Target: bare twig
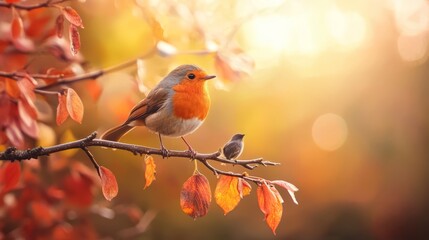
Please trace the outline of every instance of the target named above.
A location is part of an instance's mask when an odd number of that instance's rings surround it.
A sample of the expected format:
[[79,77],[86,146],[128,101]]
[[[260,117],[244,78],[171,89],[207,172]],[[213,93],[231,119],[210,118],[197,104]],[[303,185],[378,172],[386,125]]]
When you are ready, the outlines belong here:
[[0,2],[0,7],[12,8],[13,7],[16,9],[24,10],[28,10],[28,11],[40,8],[53,7],[54,7],[54,5],[69,1],[73,1],[71,0],[58,0],[54,1],[52,0],[48,0],[40,3],[32,4],[12,3]]
[[14,3],[9,3],[2,1],[0,1],[0,7],[10,8],[14,7],[15,9],[26,10],[28,11],[40,8],[54,7],[54,5],[69,1],[72,1],[70,0],[48,0],[40,3],[32,4]]
[[[0,152],[0,160],[5,161],[25,160],[36,159],[42,156],[47,156],[54,153],[77,148],[82,149],[87,155],[98,171],[99,166],[90,152],[89,152],[88,147],[94,146],[124,150],[132,153],[135,155],[141,155],[146,154],[163,156],[163,151],[159,149],[138,145],[99,139],[95,138],[98,133],[94,132],[85,138],[70,142],[47,147],[38,147],[26,150],[19,150],[15,148],[9,148],[2,152]],[[203,164],[216,175],[224,175],[242,178],[260,184],[261,178],[253,176],[250,176],[244,173],[237,173],[224,171],[214,167],[208,162],[209,160],[232,165],[239,165],[250,170],[258,166],[275,166],[280,164],[278,163],[264,160],[260,158],[248,160],[228,160],[220,157],[220,153],[219,151],[212,153],[192,153],[186,150],[185,151],[169,150],[169,157],[189,158],[199,161]]]

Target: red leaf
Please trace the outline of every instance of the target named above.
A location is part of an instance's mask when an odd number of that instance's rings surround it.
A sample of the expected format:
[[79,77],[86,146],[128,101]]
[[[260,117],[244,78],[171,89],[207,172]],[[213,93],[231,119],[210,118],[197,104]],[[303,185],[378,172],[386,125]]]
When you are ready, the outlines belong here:
[[14,3],[19,2],[22,0],[5,0],[6,3]]
[[156,168],[156,166],[153,157],[149,155],[146,155],[144,160],[145,164],[145,178],[146,182],[144,188],[145,189],[150,186],[153,181],[155,180]]
[[13,16],[11,24],[11,31],[12,39],[16,40],[24,36],[24,29],[23,22],[17,11],[16,11],[14,7],[12,11]]
[[68,6],[65,7],[61,9],[63,14],[68,21],[73,25],[77,27],[79,27],[84,28],[82,22],[82,20],[78,13],[72,7]]
[[15,162],[5,162],[0,170],[0,187],[2,193],[8,192],[9,190],[14,189],[17,185],[20,179],[21,171],[21,167],[19,161],[15,161]]
[[25,145],[24,136],[21,131],[16,121],[12,121],[6,128],[5,131],[5,133],[10,143],[14,146],[20,148],[24,148]]
[[67,102],[66,97],[67,92],[63,92],[65,93],[58,93],[58,103],[57,110],[56,121],[57,125],[61,125],[67,119],[68,115],[66,103]]
[[69,27],[69,38],[71,45],[70,43],[70,48],[72,55],[76,55],[79,52],[80,48],[80,35],[78,30],[76,26],[71,24]]
[[34,102],[33,101],[36,97],[35,92],[34,94],[34,89],[37,83],[36,80],[27,74],[26,75],[26,76],[21,79],[17,81],[18,86],[21,92],[21,95],[30,102]]
[[216,186],[215,193],[214,192],[216,202],[224,211],[225,215],[231,211],[237,206],[241,199],[240,194],[238,190],[238,184],[239,178],[235,177],[228,176],[222,175],[219,179]]
[[91,189],[93,182],[91,178],[85,174],[81,173],[76,173],[68,175],[63,179],[62,186],[64,190],[65,196],[65,200],[70,204],[77,207],[84,208],[88,207],[92,203],[93,197]]
[[5,133],[2,131],[0,131],[0,145],[4,145],[7,141],[7,137]]
[[66,99],[66,104],[67,110],[71,118],[75,121],[79,123],[81,123],[83,118],[84,111],[84,107],[82,102],[80,98],[76,92],[71,88],[67,88]]
[[50,68],[46,70],[46,74],[53,77],[59,77],[57,78],[47,78],[43,79],[46,84],[50,84],[54,83],[58,81],[58,78],[62,78],[74,76],[75,74],[72,70],[68,69],[59,70],[59,69],[54,68]]
[[281,219],[283,210],[283,206],[282,205],[283,201],[280,195],[277,190],[273,187],[268,186],[265,180],[262,185],[258,186],[257,191],[257,195],[258,203],[259,207],[264,214],[267,224],[271,229],[275,235],[275,231]]
[[31,214],[32,213],[34,219],[37,219],[37,222],[38,226],[45,228],[46,227],[50,227],[54,222],[54,218],[53,213],[49,206],[45,202],[41,201],[34,201],[30,203]]
[[202,217],[206,215],[208,211],[209,205],[211,202],[211,192],[209,183],[207,179],[203,174],[197,173],[190,177],[183,185],[180,196],[180,203],[182,211],[186,214],[194,218],[194,219],[198,217]]
[[99,172],[101,180],[102,191],[105,198],[110,202],[113,198],[117,196],[118,192],[118,186],[115,175],[108,169],[100,165]]
[[66,223],[61,223],[57,225],[56,226],[52,231],[52,237],[51,239],[73,240],[78,238],[78,236],[75,236],[72,226]]
[[56,29],[55,27],[56,33],[58,38],[62,38],[63,37],[64,25],[64,16],[65,15],[61,14],[57,17],[56,22]]
[[24,105],[23,101],[18,101],[18,109],[20,126],[23,132],[24,132],[29,136],[37,139],[39,131],[36,119],[31,116],[27,109],[29,109]]
[[48,12],[42,8],[38,8],[27,12],[26,15],[27,24],[25,30],[25,34],[31,38],[37,38],[41,36],[44,36],[52,34],[48,31],[51,29],[50,26],[51,20],[52,22],[51,14],[45,14]]
[[0,118],[0,126],[5,126],[9,125],[12,118],[11,110],[13,106],[12,107],[12,102],[10,98],[5,94],[0,94],[0,116],[3,116],[1,117]]

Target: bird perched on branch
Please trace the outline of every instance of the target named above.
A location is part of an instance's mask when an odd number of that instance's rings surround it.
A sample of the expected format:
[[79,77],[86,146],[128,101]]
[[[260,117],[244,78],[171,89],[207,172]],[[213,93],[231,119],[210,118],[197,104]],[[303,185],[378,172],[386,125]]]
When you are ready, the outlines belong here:
[[158,133],[162,151],[165,156],[168,156],[168,151],[164,146],[162,142],[162,136],[175,137],[181,137],[192,154],[196,153],[183,137],[193,132],[204,122],[210,107],[210,99],[207,87],[207,80],[215,78],[215,75],[207,75],[203,70],[196,66],[192,65],[181,65],[172,71],[150,91],[146,98],[140,101],[131,111],[127,119],[124,123],[105,132],[100,138],[107,140],[117,141],[128,132],[137,126],[144,126],[153,132]]
[[241,154],[243,150],[244,146],[244,144],[243,139],[245,135],[243,134],[235,134],[231,139],[230,141],[226,143],[222,149],[222,152],[225,158],[229,160],[234,160],[238,158]]

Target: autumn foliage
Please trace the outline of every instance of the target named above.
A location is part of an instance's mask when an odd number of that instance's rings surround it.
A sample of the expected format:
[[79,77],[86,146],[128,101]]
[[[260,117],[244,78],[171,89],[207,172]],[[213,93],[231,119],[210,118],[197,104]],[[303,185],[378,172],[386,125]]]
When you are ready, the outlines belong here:
[[[80,35],[84,29],[84,24],[78,12],[65,1],[37,1],[33,3],[17,0],[0,1],[0,23],[7,23],[8,29],[0,29],[0,101],[0,146],[4,146],[5,153],[13,150],[12,146],[21,149],[37,147],[37,141],[43,141],[47,132],[55,132],[56,128],[64,125],[69,117],[75,123],[83,124],[85,105],[74,83],[86,84],[86,89],[93,100],[97,101],[101,91],[101,86],[93,80],[102,75],[138,63],[135,59],[118,67],[93,72],[84,70],[83,57],[80,53],[81,45]],[[90,161],[87,165],[72,158],[74,153],[60,152],[45,157],[28,161],[18,161],[14,159],[3,161],[0,167],[0,207],[6,213],[1,216],[0,229],[5,237],[30,237],[58,239],[94,239],[98,237],[89,215],[98,193],[110,201],[120,194],[116,177],[114,171],[98,164],[91,152],[85,146],[79,148],[86,153]],[[225,215],[234,210],[243,198],[252,192],[251,182],[255,183],[258,203],[266,222],[274,233],[282,218],[283,200],[275,186],[286,188],[295,203],[294,192],[298,190],[293,184],[280,180],[272,181],[246,174],[230,173],[211,169],[218,177],[216,187],[213,193],[215,202],[223,211]],[[236,45],[217,43],[213,40],[206,39],[218,48],[205,49],[196,51],[195,55],[208,54],[213,57],[214,68],[222,80],[226,84],[242,79],[251,71],[254,65],[253,60]],[[180,206],[184,213],[195,219],[204,216],[208,213],[212,199],[212,192],[208,179],[197,170],[184,182],[180,194]],[[151,53],[163,57],[169,57],[180,54],[180,50],[166,40],[162,26],[150,9],[144,7],[145,19],[150,27],[155,40]],[[151,155],[145,155],[143,160],[145,182],[141,187],[146,189],[155,182],[156,169],[155,158]],[[48,66],[32,68],[32,54],[42,52],[53,58]],[[257,165],[264,165],[261,160],[241,165],[252,170]],[[63,134],[66,143],[76,140],[67,129]],[[135,207],[126,207],[130,219],[136,218]],[[81,213],[71,220],[67,217],[70,212]],[[230,164],[236,163],[216,157],[215,159]],[[198,159],[208,166],[207,159]],[[60,143],[51,141],[51,146]],[[96,170],[88,167],[92,164]]]

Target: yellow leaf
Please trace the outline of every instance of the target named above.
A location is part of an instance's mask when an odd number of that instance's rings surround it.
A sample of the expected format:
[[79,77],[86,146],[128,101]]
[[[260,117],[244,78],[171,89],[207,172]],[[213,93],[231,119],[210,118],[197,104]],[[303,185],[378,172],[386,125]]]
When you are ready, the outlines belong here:
[[156,169],[156,165],[152,156],[148,155],[146,155],[144,160],[145,164],[145,178],[146,182],[144,188],[145,189],[151,185],[151,184],[155,179]]
[[238,178],[229,176],[221,175],[217,183],[214,195],[215,195],[215,200],[218,205],[224,210],[225,215],[231,211],[237,206],[241,199],[240,194],[238,190]]

